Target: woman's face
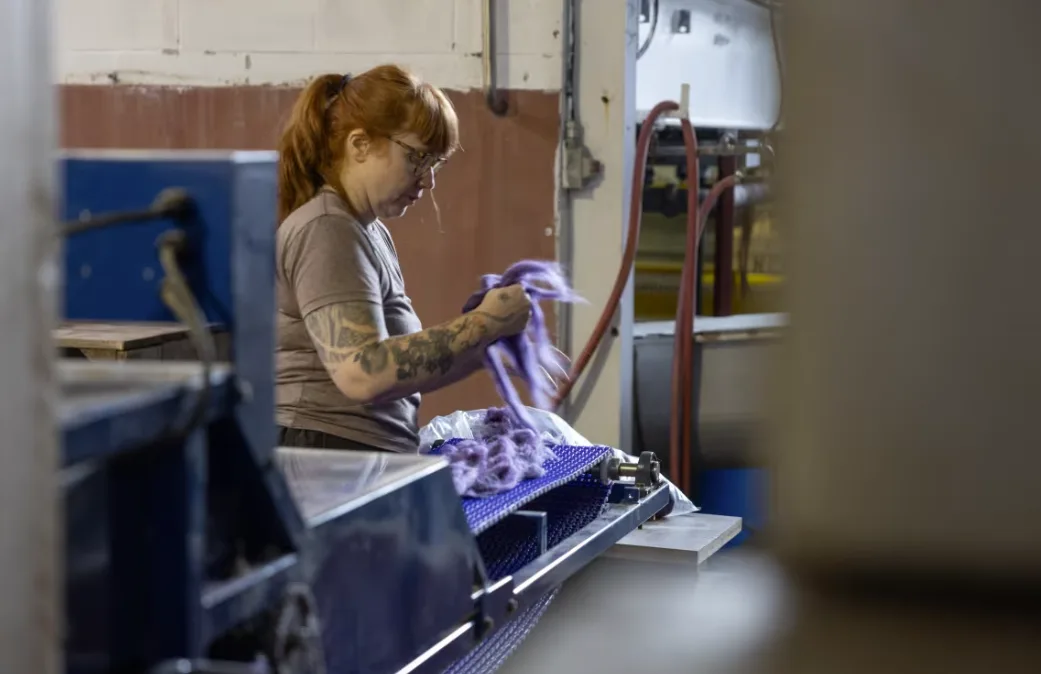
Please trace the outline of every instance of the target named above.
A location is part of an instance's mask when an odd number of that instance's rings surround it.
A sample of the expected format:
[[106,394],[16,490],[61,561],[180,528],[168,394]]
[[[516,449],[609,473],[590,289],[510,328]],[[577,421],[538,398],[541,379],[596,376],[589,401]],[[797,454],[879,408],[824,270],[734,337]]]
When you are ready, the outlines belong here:
[[370,151],[361,156],[355,156],[345,188],[350,191],[351,184],[363,186],[365,199],[372,214],[381,219],[400,217],[423,196],[425,190],[433,188],[435,182],[434,175],[443,163],[443,158],[431,153],[414,135],[404,134],[377,145],[370,146]]

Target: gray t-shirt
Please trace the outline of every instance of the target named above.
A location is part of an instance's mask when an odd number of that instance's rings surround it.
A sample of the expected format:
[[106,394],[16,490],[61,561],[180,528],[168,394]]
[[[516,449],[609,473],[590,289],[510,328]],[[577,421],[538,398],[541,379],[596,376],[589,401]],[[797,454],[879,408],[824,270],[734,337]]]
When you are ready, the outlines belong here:
[[342,199],[333,190],[325,190],[294,212],[279,227],[276,245],[276,423],[282,426],[323,432],[382,449],[399,452],[418,452],[417,416],[420,394],[381,404],[359,405],[350,403],[335,385],[319,357],[303,320],[310,312],[336,303],[364,301],[381,305],[389,336],[412,334],[423,329],[407,295],[393,240],[384,225],[379,220],[364,226],[351,215]]

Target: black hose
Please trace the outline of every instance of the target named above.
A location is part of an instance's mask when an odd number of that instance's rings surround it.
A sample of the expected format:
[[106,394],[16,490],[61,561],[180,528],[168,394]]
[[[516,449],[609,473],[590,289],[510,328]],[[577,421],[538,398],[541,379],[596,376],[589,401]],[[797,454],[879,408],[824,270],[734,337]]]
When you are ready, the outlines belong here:
[[194,210],[193,200],[182,188],[168,188],[159,193],[151,205],[147,209],[114,212],[88,216],[64,223],[62,227],[63,236],[70,236],[92,230],[125,224],[148,222],[165,219],[186,220]]

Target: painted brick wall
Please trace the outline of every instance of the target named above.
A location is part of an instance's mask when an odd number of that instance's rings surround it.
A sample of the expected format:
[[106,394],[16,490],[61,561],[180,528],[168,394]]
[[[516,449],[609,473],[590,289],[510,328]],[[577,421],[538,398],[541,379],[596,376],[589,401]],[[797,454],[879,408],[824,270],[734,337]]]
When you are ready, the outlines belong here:
[[[385,62],[402,62],[430,81],[448,89],[463,90],[481,87],[481,0],[55,0],[58,81],[65,84],[133,84],[195,86],[295,84],[318,72],[358,71]],[[561,0],[499,0],[498,38],[500,86],[511,89],[558,90],[561,82]]]

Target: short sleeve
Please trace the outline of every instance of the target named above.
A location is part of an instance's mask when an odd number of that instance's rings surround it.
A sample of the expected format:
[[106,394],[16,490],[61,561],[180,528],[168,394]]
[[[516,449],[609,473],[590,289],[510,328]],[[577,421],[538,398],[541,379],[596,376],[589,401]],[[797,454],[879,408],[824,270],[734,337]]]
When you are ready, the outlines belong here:
[[324,215],[303,225],[285,240],[282,255],[283,271],[287,284],[294,294],[302,316],[329,305],[343,302],[363,301],[381,304],[383,296],[378,268],[374,252],[362,228],[350,219],[333,215]]

